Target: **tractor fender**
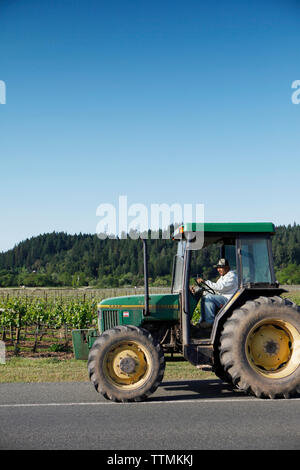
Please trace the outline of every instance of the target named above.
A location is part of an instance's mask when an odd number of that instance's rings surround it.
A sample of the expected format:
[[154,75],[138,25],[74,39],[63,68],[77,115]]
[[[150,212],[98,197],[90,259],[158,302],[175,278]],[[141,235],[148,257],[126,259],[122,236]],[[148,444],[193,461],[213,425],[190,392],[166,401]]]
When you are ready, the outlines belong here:
[[268,287],[270,288],[262,287],[263,288],[255,287],[241,287],[229,300],[218,312],[215,318],[213,326],[210,340],[214,345],[218,344],[221,332],[224,324],[228,317],[232,314],[233,310],[241,307],[246,301],[255,299],[261,296],[269,297],[276,296],[280,296],[282,293],[287,292],[285,289],[274,287]]

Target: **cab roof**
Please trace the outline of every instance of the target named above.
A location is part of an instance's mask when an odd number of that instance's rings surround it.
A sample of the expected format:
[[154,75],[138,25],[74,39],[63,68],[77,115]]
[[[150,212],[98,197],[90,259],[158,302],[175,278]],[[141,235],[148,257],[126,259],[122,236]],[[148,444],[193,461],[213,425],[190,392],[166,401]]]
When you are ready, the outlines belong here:
[[275,227],[273,223],[269,222],[262,222],[244,223],[240,222],[236,223],[195,223],[187,223],[183,224],[176,229],[173,236],[174,239],[181,238],[185,232],[200,232],[204,231],[205,234],[228,234],[250,233],[264,233],[275,234]]

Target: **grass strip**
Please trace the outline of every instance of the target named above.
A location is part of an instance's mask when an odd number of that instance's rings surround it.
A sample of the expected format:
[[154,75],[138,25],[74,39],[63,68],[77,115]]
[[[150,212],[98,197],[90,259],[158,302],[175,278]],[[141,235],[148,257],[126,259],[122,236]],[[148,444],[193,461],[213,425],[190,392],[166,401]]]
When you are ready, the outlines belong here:
[[[89,381],[87,369],[87,361],[83,361],[74,359],[40,358],[31,358],[13,357],[6,361],[6,364],[0,364],[0,383],[6,383],[23,382],[27,383],[38,382],[84,382]],[[194,379],[215,378],[214,374],[208,371],[201,371],[180,357],[166,358],[166,367],[164,380]]]

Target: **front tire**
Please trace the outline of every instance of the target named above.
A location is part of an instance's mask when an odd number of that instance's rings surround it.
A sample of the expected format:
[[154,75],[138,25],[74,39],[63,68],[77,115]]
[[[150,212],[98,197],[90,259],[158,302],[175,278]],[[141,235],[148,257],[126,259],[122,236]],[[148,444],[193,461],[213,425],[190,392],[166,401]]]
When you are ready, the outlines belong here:
[[234,385],[248,393],[261,398],[288,398],[300,391],[300,308],[290,300],[277,297],[260,297],[254,300],[246,302],[242,307],[234,311],[230,318],[225,322],[220,341],[220,361]]
[[107,399],[118,402],[142,401],[155,391],[161,382],[164,374],[165,364],[163,352],[159,343],[155,341],[147,330],[133,326],[119,326],[105,331],[95,342],[89,353],[88,364],[89,376],[97,391]]

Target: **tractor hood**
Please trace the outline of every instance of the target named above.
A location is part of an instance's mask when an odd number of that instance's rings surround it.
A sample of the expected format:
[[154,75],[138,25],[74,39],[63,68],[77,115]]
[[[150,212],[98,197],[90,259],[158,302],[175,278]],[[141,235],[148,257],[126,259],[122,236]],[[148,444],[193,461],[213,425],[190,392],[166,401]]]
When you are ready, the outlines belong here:
[[103,299],[98,305],[99,326],[100,332],[118,325],[130,325],[141,326],[143,323],[153,321],[177,321],[179,317],[179,294],[154,294],[149,296],[149,315],[145,315],[145,299],[144,295],[125,296]]

